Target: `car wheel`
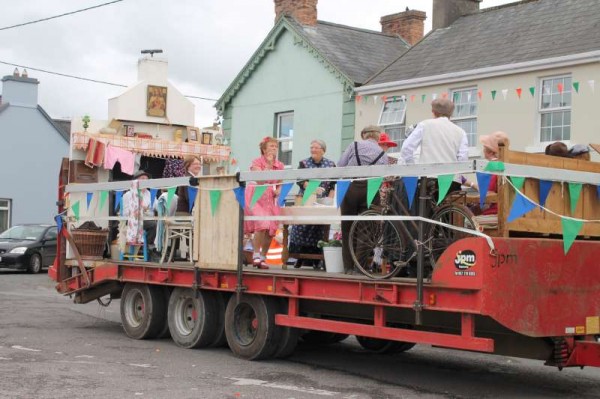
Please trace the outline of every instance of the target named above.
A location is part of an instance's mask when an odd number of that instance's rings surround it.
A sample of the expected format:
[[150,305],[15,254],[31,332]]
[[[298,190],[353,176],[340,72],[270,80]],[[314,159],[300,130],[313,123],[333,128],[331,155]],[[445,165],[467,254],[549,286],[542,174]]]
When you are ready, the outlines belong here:
[[39,273],[42,269],[42,260],[40,254],[35,253],[31,255],[28,269],[29,273],[35,274]]

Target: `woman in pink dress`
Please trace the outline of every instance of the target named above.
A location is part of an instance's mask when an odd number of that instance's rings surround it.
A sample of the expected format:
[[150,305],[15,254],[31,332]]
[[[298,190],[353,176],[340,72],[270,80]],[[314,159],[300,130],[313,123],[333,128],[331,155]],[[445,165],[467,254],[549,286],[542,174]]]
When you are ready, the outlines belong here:
[[[268,249],[279,225],[278,221],[246,221],[244,224],[245,233],[253,233],[253,266],[262,269],[269,268],[265,262]],[[271,216],[278,215],[277,199],[279,192],[278,181],[266,181],[257,183],[261,185],[269,184],[266,190],[253,207],[250,206],[255,189],[255,184],[248,184],[245,192],[246,216]],[[278,146],[277,140],[271,137],[265,137],[259,145],[261,156],[253,160],[250,169],[252,171],[279,170],[284,170],[284,164],[277,160]]]

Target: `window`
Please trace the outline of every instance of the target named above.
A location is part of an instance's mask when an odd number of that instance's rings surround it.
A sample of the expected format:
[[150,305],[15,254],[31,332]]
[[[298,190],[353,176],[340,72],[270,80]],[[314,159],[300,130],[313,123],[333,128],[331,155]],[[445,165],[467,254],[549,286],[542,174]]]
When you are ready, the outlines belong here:
[[560,77],[553,77],[542,79],[541,83],[540,98],[540,142],[548,142],[570,140],[571,128],[571,118],[572,80],[570,76],[564,76]]
[[44,239],[47,240],[56,240],[57,238],[57,229],[53,227],[52,226],[45,234]]
[[465,89],[452,90],[452,98],[455,105],[454,113],[451,119],[454,123],[465,131],[467,135],[469,147],[475,147],[477,144],[477,88],[467,88]]
[[0,199],[0,233],[6,230],[10,227],[11,221],[11,199]]
[[286,166],[291,166],[292,159],[293,141],[294,113],[291,112],[282,113],[276,114],[276,132],[279,143],[279,160]]
[[390,139],[398,144],[398,148],[400,149],[405,138],[405,132],[406,96],[401,96],[394,99],[386,101],[383,106],[379,121],[379,124],[390,137]]

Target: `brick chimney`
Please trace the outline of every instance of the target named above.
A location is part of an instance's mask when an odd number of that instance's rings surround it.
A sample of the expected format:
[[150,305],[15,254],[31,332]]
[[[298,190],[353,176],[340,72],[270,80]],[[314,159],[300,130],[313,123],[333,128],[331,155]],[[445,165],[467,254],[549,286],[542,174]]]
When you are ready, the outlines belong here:
[[276,17],[274,18],[276,23],[283,15],[293,17],[299,24],[313,26],[317,24],[317,4],[318,0],[274,0]]
[[448,27],[461,16],[479,11],[481,0],[433,0],[433,12],[432,29],[439,29]]
[[424,34],[424,21],[426,18],[426,12],[415,10],[410,10],[406,7],[406,11],[381,17],[380,21],[382,29],[382,33],[389,35],[398,35],[404,39],[408,43],[412,46],[422,38]]

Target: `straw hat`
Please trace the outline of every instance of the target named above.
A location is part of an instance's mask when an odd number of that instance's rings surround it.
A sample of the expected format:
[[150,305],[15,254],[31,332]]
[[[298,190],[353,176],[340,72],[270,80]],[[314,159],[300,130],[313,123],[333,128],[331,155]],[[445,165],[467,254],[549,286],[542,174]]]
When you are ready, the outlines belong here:
[[482,143],[483,147],[495,153],[499,153],[499,143],[502,142],[508,143],[508,137],[506,133],[501,131],[497,131],[488,135],[484,135],[480,136],[480,142]]

